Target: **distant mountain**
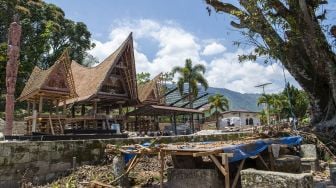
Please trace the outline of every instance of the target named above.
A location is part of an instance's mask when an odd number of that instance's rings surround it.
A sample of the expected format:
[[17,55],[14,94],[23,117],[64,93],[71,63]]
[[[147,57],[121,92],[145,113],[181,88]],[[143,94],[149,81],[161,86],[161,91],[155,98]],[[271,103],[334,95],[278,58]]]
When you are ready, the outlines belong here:
[[209,94],[214,94],[218,93],[223,95],[227,98],[229,99],[230,105],[230,110],[240,110],[244,109],[245,110],[256,111],[260,111],[261,109],[262,108],[257,106],[257,101],[260,95],[261,94],[244,94],[227,89],[223,88],[219,88],[209,87],[207,91]]
[[[204,87],[199,87],[199,92],[198,97],[205,95],[206,93],[210,94],[206,96],[199,99],[194,102],[194,107],[202,106],[203,105],[207,103],[207,99],[209,95],[213,95],[218,93],[223,95],[224,96],[229,99],[230,110],[242,110],[259,111],[262,109],[261,108],[257,106],[257,99],[259,98],[260,94],[244,94],[227,89],[223,88],[219,88],[209,87],[205,92],[203,88]],[[175,91],[169,94],[166,98],[166,100],[168,104],[180,107],[187,107],[188,100],[189,99],[185,98],[181,100],[181,96],[177,90],[175,90]],[[169,90],[174,90],[172,89],[177,87],[174,85],[169,84],[168,86]],[[184,89],[184,92],[187,93],[187,84]]]

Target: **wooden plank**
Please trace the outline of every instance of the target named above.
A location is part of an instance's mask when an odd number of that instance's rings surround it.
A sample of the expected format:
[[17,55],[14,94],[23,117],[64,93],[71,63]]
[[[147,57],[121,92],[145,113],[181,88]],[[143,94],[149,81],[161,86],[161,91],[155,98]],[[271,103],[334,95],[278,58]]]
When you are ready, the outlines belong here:
[[210,156],[209,154],[209,156],[213,162],[214,162],[217,167],[225,177],[227,174],[226,170],[221,164],[215,156],[211,154]]
[[173,155],[183,155],[192,156],[194,152],[180,151],[165,151],[165,152],[170,154]]
[[201,152],[193,153],[193,157],[210,156],[209,155],[213,154],[217,154],[223,151],[217,150],[212,150],[210,151]]
[[267,169],[268,170],[270,170],[268,166],[264,160],[261,155],[258,155],[258,157],[263,164]]
[[56,135],[55,134],[52,121],[51,118],[50,114],[49,116],[49,122],[52,135]]
[[272,171],[276,170],[275,169],[274,158],[272,150],[272,147],[270,146],[268,146],[268,150],[270,162],[270,166]]
[[58,114],[58,119],[60,128],[61,130],[61,134],[64,134],[64,131],[61,120],[59,115]]
[[235,188],[237,184],[240,174],[240,172],[242,169],[244,165],[245,161],[245,159],[243,159],[240,164],[239,166],[233,182],[232,184],[232,188]]
[[42,113],[43,107],[43,98],[44,97],[40,96],[39,101],[39,107],[38,112],[41,113]]
[[225,186],[226,188],[230,188],[230,178],[229,174],[230,176],[229,169],[229,163],[228,156],[229,155],[226,154],[222,155],[222,161],[225,168],[226,175],[225,176]]

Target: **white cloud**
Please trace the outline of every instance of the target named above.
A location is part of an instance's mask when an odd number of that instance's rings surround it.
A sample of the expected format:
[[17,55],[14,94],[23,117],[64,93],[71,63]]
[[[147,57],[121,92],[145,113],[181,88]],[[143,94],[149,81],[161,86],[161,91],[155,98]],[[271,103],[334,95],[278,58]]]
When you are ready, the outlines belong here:
[[[281,91],[285,84],[282,67],[278,64],[267,65],[261,64],[254,62],[250,62],[238,63],[238,55],[241,54],[248,53],[249,49],[245,51],[241,49],[233,53],[226,53],[220,58],[215,59],[210,62],[208,66],[208,70],[206,76],[209,82],[215,87],[225,88],[243,93],[259,93],[263,91],[259,88],[254,87],[260,84],[271,82],[273,84],[266,87],[265,91],[273,93]],[[292,83],[296,83],[286,70],[285,73],[287,78]]]
[[225,51],[226,51],[226,49],[223,45],[216,42],[212,42],[212,43],[206,46],[205,47],[202,53],[202,55],[213,55],[221,53]]
[[[191,58],[194,63],[203,64],[207,67],[206,77],[211,87],[220,87],[244,93],[261,93],[260,89],[254,87],[255,85],[266,82],[272,82],[273,84],[267,88],[267,92],[277,92],[283,89],[284,83],[282,68],[278,64],[270,65],[265,65],[257,63],[248,62],[244,63],[238,63],[238,55],[250,52],[246,50],[239,49],[235,52],[229,52],[225,50],[228,49],[217,41],[213,41],[210,43],[205,39],[202,41],[192,34],[173,22],[159,22],[147,19],[143,20],[125,20],[114,23],[107,42],[102,42],[95,40],[96,47],[88,52],[95,56],[101,61],[113,52],[125,39],[130,32],[133,32],[134,40],[134,52],[136,63],[137,72],[147,72],[151,73],[152,77],[161,72],[168,72],[175,66],[183,66],[186,58]],[[154,41],[157,45],[157,52],[156,50],[151,60],[140,50],[144,46],[143,39]],[[203,59],[201,55],[213,55],[221,53],[214,59],[207,62]],[[292,77],[286,75],[292,83],[294,82]]]

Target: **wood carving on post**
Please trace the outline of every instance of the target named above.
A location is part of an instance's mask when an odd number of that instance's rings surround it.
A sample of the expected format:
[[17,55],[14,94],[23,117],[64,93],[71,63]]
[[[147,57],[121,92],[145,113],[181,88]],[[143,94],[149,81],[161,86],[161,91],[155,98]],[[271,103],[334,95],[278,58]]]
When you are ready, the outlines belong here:
[[13,21],[10,25],[10,27],[8,33],[8,48],[7,52],[8,60],[6,67],[6,86],[7,90],[6,99],[6,124],[5,129],[4,131],[5,135],[12,135],[13,122],[14,104],[15,100],[14,96],[17,77],[18,67],[18,61],[20,49],[20,48],[21,26],[19,24],[18,17],[16,14]]

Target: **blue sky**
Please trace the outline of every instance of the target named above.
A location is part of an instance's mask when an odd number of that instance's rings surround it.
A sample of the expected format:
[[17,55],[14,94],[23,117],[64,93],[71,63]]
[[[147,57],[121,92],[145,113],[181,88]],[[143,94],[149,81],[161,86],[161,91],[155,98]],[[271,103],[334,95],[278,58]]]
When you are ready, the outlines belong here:
[[[183,66],[185,58],[191,58],[194,63],[199,63],[204,64],[207,68],[206,76],[211,87],[224,87],[236,91],[244,93],[257,93],[261,91],[253,86],[266,82],[271,82],[274,84],[267,88],[267,92],[276,92],[282,90],[284,83],[284,79],[281,65],[276,64],[266,65],[254,62],[238,63],[237,55],[247,53],[253,48],[247,46],[237,48],[232,42],[243,39],[237,30],[231,27],[229,23],[233,18],[227,15],[213,13],[209,16],[206,9],[206,5],[203,0],[171,0],[169,1],[157,0],[72,0],[46,0],[46,2],[55,4],[63,9],[67,18],[77,21],[82,21],[88,26],[89,30],[92,34],[92,38],[96,45],[94,49],[88,52],[97,57],[101,61],[117,48],[130,32],[133,32],[134,37],[135,55],[137,72],[150,72],[152,77],[161,72],[166,72],[171,70],[174,65]],[[287,72],[286,77],[292,84],[298,85]],[[335,10],[335,2],[331,5],[328,5],[328,9]],[[331,20],[335,17],[335,13],[329,15]]]

